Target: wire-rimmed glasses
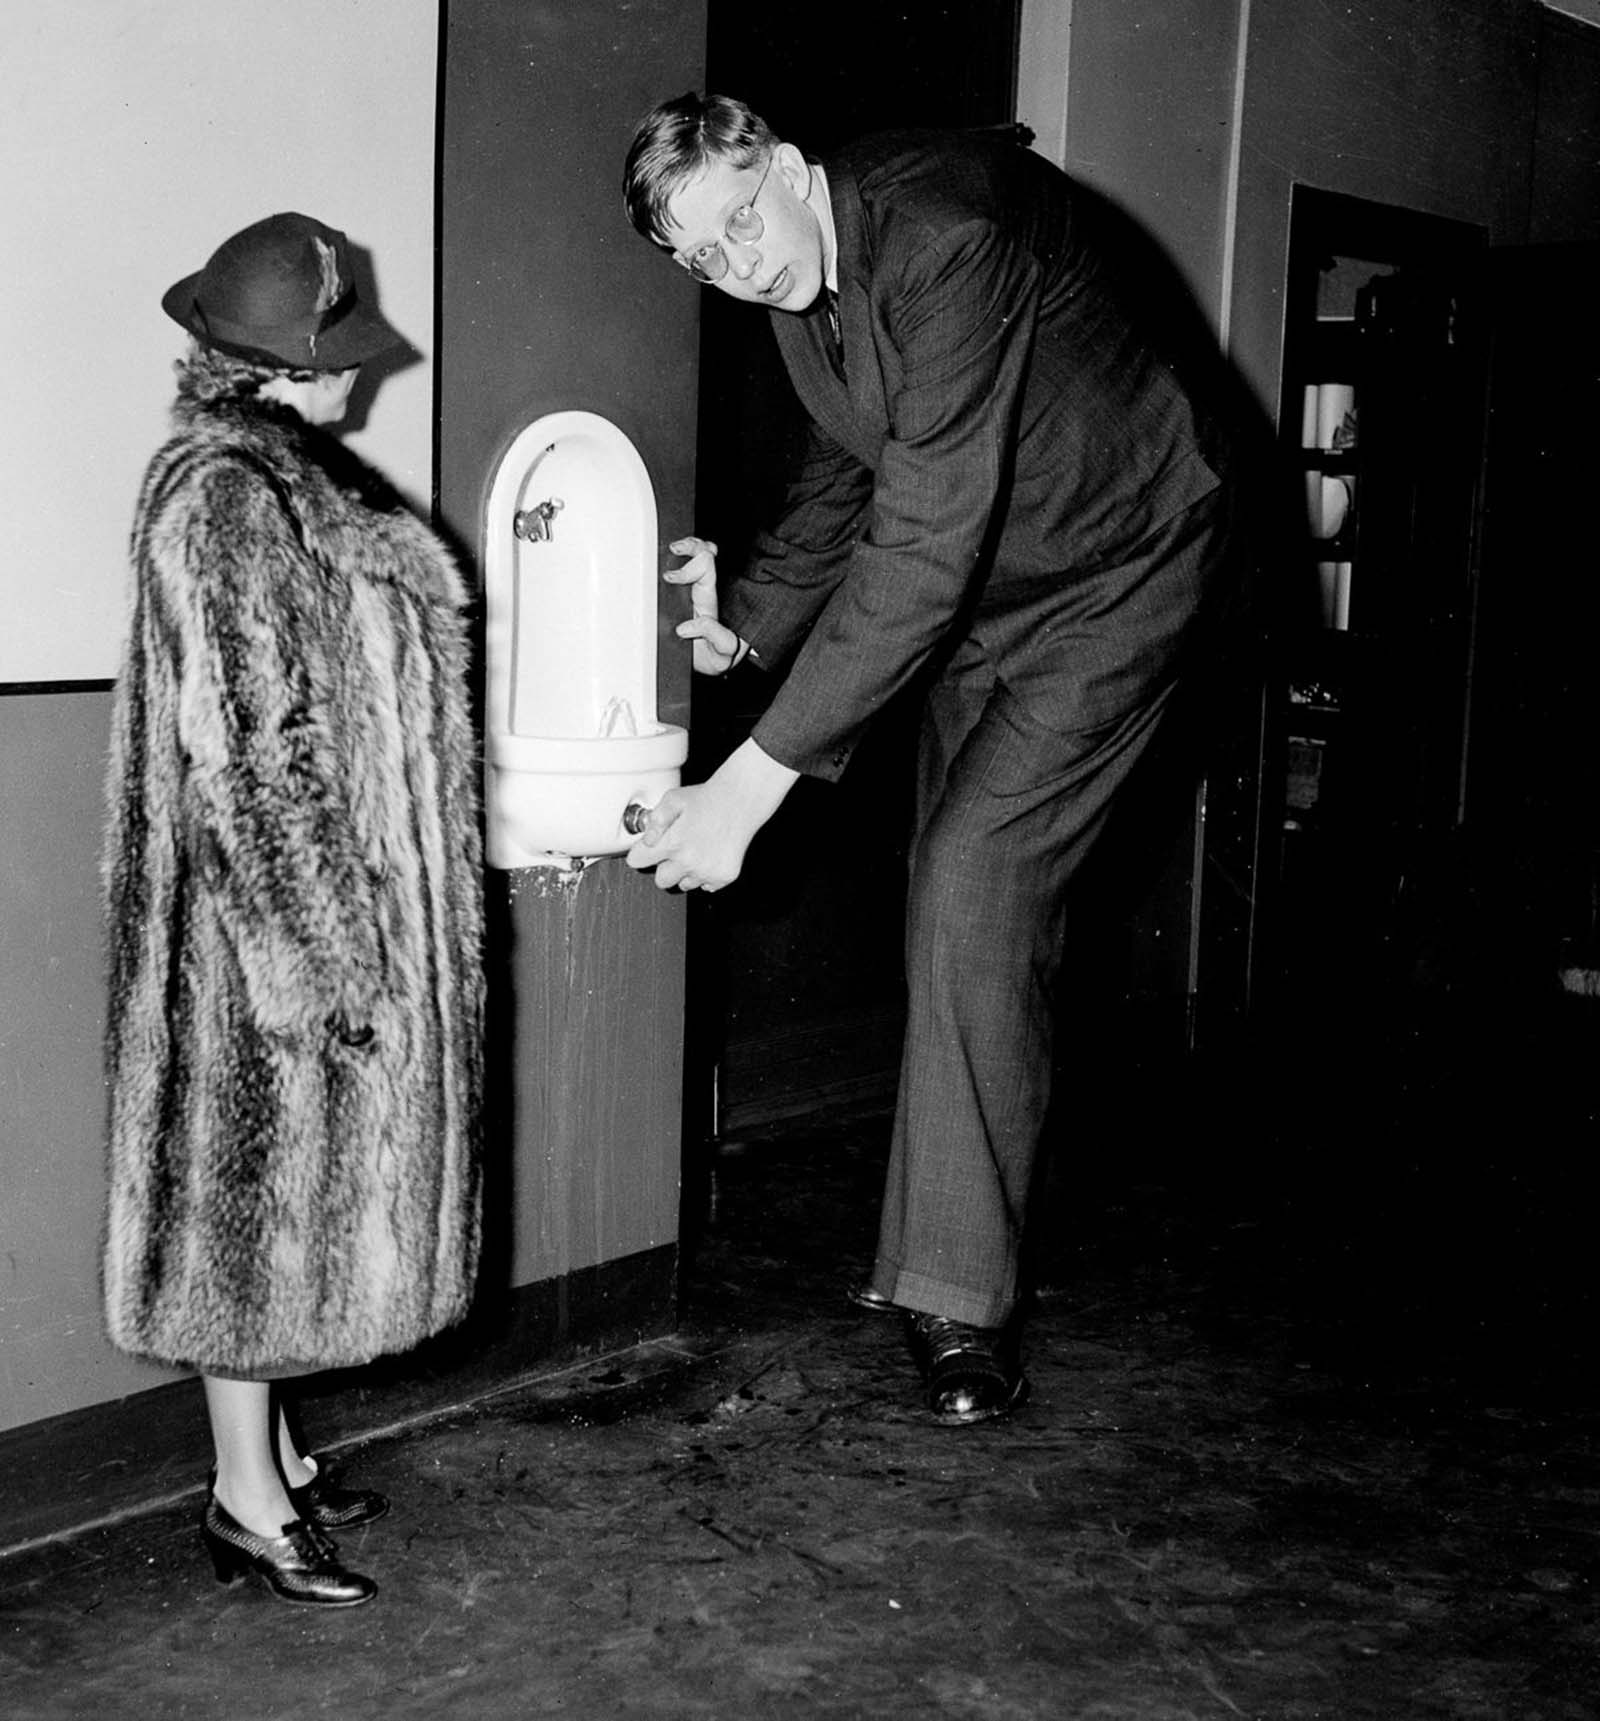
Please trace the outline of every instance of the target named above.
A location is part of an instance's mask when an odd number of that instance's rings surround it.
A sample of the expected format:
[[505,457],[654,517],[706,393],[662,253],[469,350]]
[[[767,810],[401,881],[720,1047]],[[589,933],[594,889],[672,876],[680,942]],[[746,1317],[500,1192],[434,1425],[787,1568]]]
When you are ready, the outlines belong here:
[[728,242],[749,246],[764,236],[764,221],[755,206],[775,158],[775,151],[770,154],[760,180],[748,200],[732,212],[725,225],[722,238],[708,242],[686,255],[675,254],[675,260],[702,284],[714,284],[725,276],[730,265],[726,247]]

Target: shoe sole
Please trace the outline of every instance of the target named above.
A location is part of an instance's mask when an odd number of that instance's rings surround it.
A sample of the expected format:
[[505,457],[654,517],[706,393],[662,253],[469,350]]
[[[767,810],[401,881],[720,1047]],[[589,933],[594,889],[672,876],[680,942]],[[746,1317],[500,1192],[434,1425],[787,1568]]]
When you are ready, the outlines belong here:
[[302,1514],[306,1521],[327,1532],[353,1529],[363,1527],[379,1521],[388,1516],[391,1508],[388,1504],[380,1511],[340,1520],[327,1520],[317,1517],[314,1511]]
[[966,1412],[942,1412],[930,1409],[930,1415],[937,1425],[947,1427],[965,1427],[1001,1418],[1023,1405],[1030,1395],[1030,1384],[1026,1376],[1019,1376],[1017,1383],[1008,1399],[1002,1404]]

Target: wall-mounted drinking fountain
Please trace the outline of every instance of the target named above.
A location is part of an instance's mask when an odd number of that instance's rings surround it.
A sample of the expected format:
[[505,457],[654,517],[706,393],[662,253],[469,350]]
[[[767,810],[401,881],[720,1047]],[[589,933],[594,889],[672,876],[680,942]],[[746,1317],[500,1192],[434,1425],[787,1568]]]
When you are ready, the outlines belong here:
[[485,719],[487,860],[495,867],[514,868],[624,852],[630,846],[648,807],[679,782],[688,732],[656,718],[657,515],[649,474],[633,444],[617,426],[595,413],[573,410],[549,414],[520,431],[496,469],[485,521],[486,685]]

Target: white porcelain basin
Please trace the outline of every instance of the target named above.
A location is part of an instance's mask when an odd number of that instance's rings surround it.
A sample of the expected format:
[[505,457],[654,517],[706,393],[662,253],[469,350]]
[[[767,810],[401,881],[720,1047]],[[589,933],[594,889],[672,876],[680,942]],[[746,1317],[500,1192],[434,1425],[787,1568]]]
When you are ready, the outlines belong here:
[[650,807],[679,782],[688,746],[688,731],[676,725],[656,724],[651,732],[639,735],[587,738],[521,736],[491,732],[487,740],[488,862],[495,867],[515,868],[625,852],[636,839],[623,822],[630,806]]
[[656,508],[649,474],[633,443],[614,423],[591,412],[564,409],[537,419],[518,433],[498,464],[485,515],[484,557],[486,606],[485,771],[487,858],[494,867],[521,867],[624,852],[634,840],[623,822],[630,805],[650,806],[678,782],[687,750],[687,731],[656,720],[656,657],[660,584]]

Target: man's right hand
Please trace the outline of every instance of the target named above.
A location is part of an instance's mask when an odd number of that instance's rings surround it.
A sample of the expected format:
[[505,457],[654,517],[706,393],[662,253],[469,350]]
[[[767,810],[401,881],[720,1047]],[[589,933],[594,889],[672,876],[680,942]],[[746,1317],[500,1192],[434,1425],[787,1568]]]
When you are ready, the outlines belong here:
[[692,616],[676,628],[677,637],[693,640],[693,668],[701,674],[724,675],[745,653],[744,642],[718,619],[715,561],[718,546],[708,540],[690,535],[670,543],[671,552],[690,558],[680,567],[665,571],[662,577],[669,583],[690,586]]
[[751,738],[743,742],[704,783],[668,790],[647,814],[642,834],[626,854],[626,863],[636,870],[653,870],[658,888],[714,892],[739,877],[748,843],[774,813],[798,778],[798,772],[772,758]]

